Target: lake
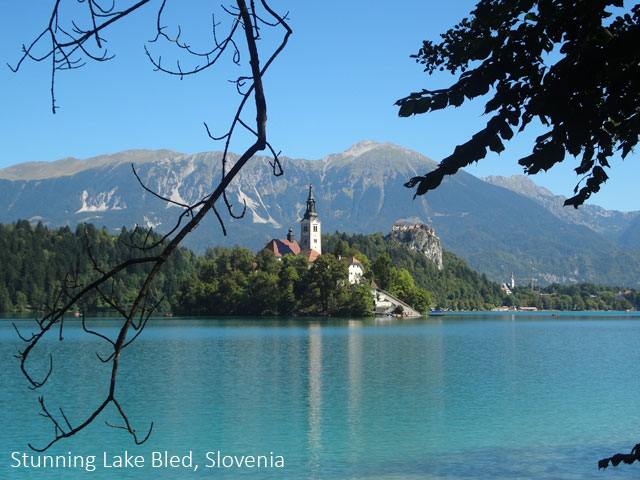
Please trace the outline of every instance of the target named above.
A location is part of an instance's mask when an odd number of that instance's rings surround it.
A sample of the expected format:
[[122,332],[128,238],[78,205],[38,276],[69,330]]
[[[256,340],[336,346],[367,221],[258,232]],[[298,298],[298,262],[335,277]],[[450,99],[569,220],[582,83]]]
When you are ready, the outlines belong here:
[[[62,406],[72,424],[82,419],[106,392],[109,370],[96,359],[95,352],[109,352],[99,340],[82,334],[78,321],[65,321],[65,342],[49,339],[32,365],[34,371],[47,372],[49,351],[54,355],[54,373],[43,391],[30,392],[13,356],[22,346],[8,320],[0,320],[2,412],[0,475],[4,478],[149,478],[157,478],[350,479],[499,478],[536,479],[635,478],[640,476],[640,464],[597,471],[597,459],[620,452],[627,453],[640,439],[640,386],[636,372],[640,361],[640,315],[634,313],[574,314],[456,314],[412,320],[300,319],[156,319],[123,354],[117,396],[138,431],[144,432],[155,422],[149,441],[137,447],[127,433],[106,426],[104,421],[119,422],[113,407],[79,436],[60,442],[46,454],[78,458],[75,467],[41,468],[24,467],[22,455],[45,455],[28,450],[27,442],[42,446],[54,434],[51,425],[39,415],[38,396],[43,395],[52,413]],[[91,327],[113,335],[118,324],[112,319],[91,319]],[[125,453],[143,460],[136,465],[117,468]],[[28,330],[32,322],[17,319],[17,325]],[[175,467],[163,466],[174,456]],[[86,471],[94,455],[94,471]]]

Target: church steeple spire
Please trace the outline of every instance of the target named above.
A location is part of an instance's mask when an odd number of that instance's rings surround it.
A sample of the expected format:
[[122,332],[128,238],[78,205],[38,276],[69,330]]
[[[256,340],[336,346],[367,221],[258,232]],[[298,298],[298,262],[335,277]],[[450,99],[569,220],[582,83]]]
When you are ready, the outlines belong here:
[[311,249],[320,254],[322,253],[321,246],[321,222],[316,211],[316,205],[313,193],[313,186],[310,181],[309,188],[309,193],[307,201],[306,210],[301,221],[301,240],[300,245],[302,249]]
[[309,195],[307,201],[307,208],[303,218],[306,219],[317,217],[316,207],[315,204],[315,200],[313,196],[313,187],[310,181],[309,190]]

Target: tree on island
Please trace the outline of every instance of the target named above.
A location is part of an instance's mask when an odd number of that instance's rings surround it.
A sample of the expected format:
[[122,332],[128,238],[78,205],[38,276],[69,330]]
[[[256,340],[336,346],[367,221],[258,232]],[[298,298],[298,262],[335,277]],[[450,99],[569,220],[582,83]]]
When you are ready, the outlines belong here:
[[[82,325],[86,334],[96,336],[111,350],[106,357],[97,356],[112,367],[106,395],[81,421],[72,423],[62,409],[51,410],[40,396],[41,414],[50,421],[54,429],[52,441],[41,447],[29,446],[36,451],[46,450],[60,440],[74,435],[89,426],[109,405],[115,408],[121,420],[121,425],[110,425],[128,431],[138,445],[150,436],[153,424],[143,436],[133,427],[116,395],[116,383],[122,350],[132,343],[144,329],[157,304],[151,296],[154,280],[162,275],[162,267],[188,234],[198,226],[204,216],[213,210],[225,234],[227,233],[215,203],[222,201],[233,218],[243,217],[246,207],[240,212],[234,212],[225,192],[230,183],[253,155],[268,148],[274,157],[271,164],[274,175],[282,175],[278,155],[268,142],[266,133],[267,113],[263,77],[285,46],[291,31],[284,16],[274,11],[266,0],[255,1],[236,0],[233,7],[222,7],[226,25],[217,18],[212,16],[211,47],[199,52],[182,39],[180,26],[170,30],[166,25],[163,14],[166,4],[166,0],[159,2],[155,14],[155,46],[164,43],[178,50],[176,67],[170,67],[145,46],[146,53],[156,70],[180,77],[197,74],[214,66],[227,54],[236,65],[247,55],[249,69],[234,80],[239,96],[237,109],[230,119],[227,131],[216,138],[205,123],[207,133],[212,140],[225,142],[222,163],[222,177],[217,185],[198,202],[188,205],[158,195],[142,183],[134,170],[142,188],[160,200],[179,207],[182,211],[172,229],[158,241],[150,235],[130,236],[132,256],[111,263],[99,261],[93,257],[90,244],[87,251],[94,268],[94,277],[82,283],[72,275],[66,276],[63,286],[54,299],[43,306],[44,314],[37,322],[36,332],[26,336],[18,333],[27,346],[17,355],[23,373],[34,390],[42,387],[53,371],[53,360],[50,356],[49,369],[42,379],[36,378],[28,361],[44,337],[59,332],[59,339],[63,339],[64,317],[88,295],[96,294],[120,314],[122,321],[115,337],[89,328],[83,318]],[[79,2],[56,0],[47,24],[31,44],[24,45],[22,57],[10,68],[17,72],[27,61],[46,62],[50,66],[51,108],[56,113],[55,83],[57,72],[81,67],[87,61],[105,61],[112,58],[106,47],[104,32],[111,25],[138,11],[152,0],[128,1],[83,0]],[[130,301],[119,301],[116,296],[119,280],[127,269],[135,266],[144,266],[144,282]],[[256,138],[232,165],[228,154],[235,132],[240,129],[250,132]],[[270,31],[278,32],[279,38],[269,41],[265,56],[258,47],[258,41]],[[255,114],[255,124],[244,117],[249,114]],[[71,18],[65,15],[71,10]]]
[[260,315],[273,316],[294,314],[344,316],[371,316],[373,312],[373,297],[368,283],[364,281],[360,284],[350,284],[347,264],[330,253],[320,255],[311,265],[304,256],[286,254],[278,260],[271,251],[265,249],[255,255],[244,247],[225,248],[216,246],[197,259],[197,272],[184,278],[176,294],[172,299],[172,308],[175,313],[189,315]]
[[505,149],[503,142],[514,137],[514,127],[521,133],[537,119],[547,131],[536,138],[532,153],[518,161],[530,176],[565,160],[565,156],[581,157],[575,170],[582,178],[565,204],[577,207],[585,202],[608,178],[605,168],[609,168],[609,159],[619,150],[623,160],[637,143],[640,132],[640,35],[640,4],[615,16],[610,10],[623,7],[623,0],[571,1],[551,0],[481,0],[469,17],[442,35],[442,43],[426,41],[414,57],[430,75],[437,70],[459,74],[457,81],[447,88],[415,92],[397,101],[401,117],[431,112],[451,106],[458,107],[468,100],[488,96],[484,113],[491,116],[486,125],[468,141],[460,145],[431,172],[413,178],[404,186],[416,189],[415,195],[422,195],[438,186],[445,176],[484,158],[489,150],[499,153]]

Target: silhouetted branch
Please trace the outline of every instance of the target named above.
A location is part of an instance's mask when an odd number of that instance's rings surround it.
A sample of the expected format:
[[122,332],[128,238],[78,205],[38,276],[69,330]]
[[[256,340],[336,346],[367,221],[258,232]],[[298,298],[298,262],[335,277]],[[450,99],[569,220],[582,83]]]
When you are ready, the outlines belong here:
[[[256,4],[252,0],[248,7],[244,0],[236,0],[237,7],[222,9],[233,18],[227,36],[219,40],[217,32],[218,25],[212,15],[212,35],[214,46],[208,51],[198,52],[181,39],[182,29],[179,25],[176,37],[169,36],[161,19],[167,1],[163,0],[157,13],[155,42],[162,39],[176,45],[181,51],[198,59],[204,59],[204,63],[186,70],[176,60],[177,70],[171,70],[161,66],[161,57],[154,59],[145,46],[145,51],[155,69],[181,77],[197,73],[215,64],[224,52],[231,49],[233,62],[238,63],[240,59],[240,35],[244,32],[242,42],[246,45],[251,73],[240,77],[238,83],[246,84],[246,91],[241,93],[238,105],[227,132],[219,138],[213,137],[205,123],[209,137],[215,140],[225,140],[221,179],[212,192],[193,204],[177,202],[147,187],[132,165],[133,174],[143,189],[160,200],[183,208],[174,227],[159,240],[150,242],[151,234],[150,229],[140,241],[138,227],[131,233],[130,243],[124,242],[135,252],[154,250],[154,255],[134,256],[110,268],[103,266],[93,254],[92,247],[87,236],[86,249],[93,269],[99,276],[83,284],[78,280],[82,277],[76,264],[73,276],[65,278],[59,293],[42,319],[36,321],[38,328],[30,337],[22,335],[14,323],[14,328],[27,347],[18,354],[21,370],[33,390],[44,385],[53,371],[53,359],[51,355],[48,372],[42,381],[35,380],[26,366],[27,360],[35,348],[54,325],[58,325],[61,340],[65,315],[88,295],[96,294],[108,305],[120,314],[123,320],[115,340],[87,326],[85,314],[82,319],[82,328],[85,333],[104,340],[112,350],[106,358],[96,353],[99,360],[112,365],[108,392],[103,401],[81,422],[73,426],[61,408],[60,415],[65,422],[60,421],[47,409],[43,396],[39,399],[42,415],[50,421],[54,428],[54,438],[41,449],[28,444],[33,450],[44,451],[57,442],[81,431],[94,421],[110,403],[118,409],[124,425],[106,424],[112,427],[126,430],[138,445],[147,440],[153,428],[153,422],[144,439],[138,436],[121,405],[114,396],[122,350],[135,341],[144,330],[151,316],[163,299],[152,302],[151,285],[164,264],[189,233],[193,231],[212,209],[226,236],[225,225],[214,204],[222,198],[233,218],[240,218],[246,212],[246,202],[241,216],[233,215],[226,193],[228,186],[246,164],[257,152],[268,148],[274,155],[272,166],[274,174],[280,175],[282,171],[277,155],[266,139],[266,103],[262,80],[263,75],[287,43],[291,30],[283,17],[279,16],[263,0],[260,4],[271,21],[264,20],[256,11]],[[23,55],[12,70],[17,72],[25,60],[41,61],[51,59],[51,87],[52,111],[56,111],[54,90],[56,70],[79,68],[85,60],[104,61],[109,59],[101,33],[107,26],[125,17],[150,1],[139,1],[128,8],[118,9],[114,0],[110,7],[104,7],[96,0],[86,0],[90,27],[84,29],[73,19],[71,31],[59,25],[59,10],[62,0],[56,0],[48,25],[28,47],[23,47]],[[143,283],[132,302],[124,306],[118,298],[115,279],[135,265],[147,265],[148,269]],[[260,38],[258,22],[271,27],[281,26],[285,31],[280,42],[262,67],[256,41]],[[228,170],[227,160],[231,140],[238,123],[255,135],[255,140]],[[255,104],[256,122],[253,128],[241,119],[245,107],[251,99]],[[44,54],[36,55],[36,49],[46,38],[50,45]],[[90,38],[94,40],[98,53],[88,49],[87,42]],[[131,327],[136,333],[127,339]],[[111,293],[107,294],[108,282],[111,282]]]
[[44,401],[44,397],[39,397],[39,401],[42,411],[41,416],[49,419],[54,426],[54,439],[43,447],[39,448],[30,443],[28,445],[33,451],[43,452],[62,439],[67,438],[81,431],[100,415],[104,409],[113,399],[110,395],[100,406],[89,415],[85,421],[76,427],[66,430],[62,429],[57,421],[47,410]]
[[[276,153],[275,151],[269,142],[265,143],[273,155],[274,160],[273,162],[269,162],[272,168],[274,177],[280,176],[284,173],[281,164],[279,160],[279,156],[281,152]],[[239,120],[242,126],[252,133],[257,136],[257,134],[251,127],[246,124],[241,120]]]
[[[74,33],[69,33],[59,25],[59,8],[62,0],[56,0],[52,13],[47,26],[28,47],[23,45],[23,54],[15,66],[8,65],[12,71],[17,72],[25,60],[32,60],[38,62],[51,58],[51,90],[52,112],[56,113],[57,107],[55,101],[55,71],[60,70],[78,68],[83,65],[81,57],[76,59],[72,58],[80,51],[94,61],[105,61],[111,59],[105,50],[101,56],[90,54],[84,45],[91,37],[95,38],[97,47],[100,51],[104,47],[98,33],[108,26],[135,11],[151,0],[142,0],[121,11],[114,12],[115,0],[111,9],[97,8],[101,12],[97,14],[93,7],[98,4],[93,0],[87,0],[89,4],[90,20],[93,28],[82,29],[73,21]],[[49,45],[45,50],[44,54],[38,55],[34,52],[45,38],[48,38]],[[62,39],[60,35],[65,37],[66,41]],[[101,22],[103,18],[108,18]]]
[[215,207],[215,204],[213,207],[213,211],[217,218],[222,229],[224,237],[228,233],[226,232],[226,228],[222,219],[219,213]]
[[142,440],[138,439],[135,429],[133,429],[130,423],[119,402],[114,399],[113,398],[113,402],[121,415],[121,416],[125,423],[125,427],[113,425],[108,423],[106,424],[114,428],[118,428],[127,430],[134,438],[134,442],[139,445],[144,443],[149,437],[152,431],[153,427],[153,422],[151,422],[150,427],[146,435]]
[[84,331],[100,338],[111,344],[111,345],[115,347],[115,344],[111,339],[100,333],[89,329],[86,325],[86,320],[84,315],[83,314],[82,321],[82,327]]
[[23,336],[18,328],[15,323],[16,322],[12,322],[12,325],[17,334],[21,340],[28,343],[29,342],[34,339],[34,335],[33,332],[29,338]]
[[[235,64],[239,63],[240,55],[239,50],[233,38],[240,23],[234,20],[232,26],[229,32],[222,42],[218,41],[217,34],[217,26],[214,15],[212,18],[212,35],[214,42],[214,48],[204,52],[199,52],[193,49],[185,42],[181,42],[180,38],[182,31],[180,25],[177,26],[178,32],[175,37],[171,37],[165,33],[167,27],[162,25],[162,16],[166,2],[166,0],[164,0],[158,12],[156,26],[156,37],[149,42],[154,43],[163,38],[167,41],[174,44],[180,49],[186,52],[191,56],[204,58],[206,62],[202,65],[197,65],[187,70],[183,70],[178,59],[176,62],[176,70],[162,66],[160,56],[156,60],[145,45],[145,52],[150,61],[154,66],[156,70],[172,75],[180,76],[181,80],[185,76],[196,74],[214,65],[225,51],[230,44],[233,49],[233,60]],[[237,15],[231,15],[236,19]]]

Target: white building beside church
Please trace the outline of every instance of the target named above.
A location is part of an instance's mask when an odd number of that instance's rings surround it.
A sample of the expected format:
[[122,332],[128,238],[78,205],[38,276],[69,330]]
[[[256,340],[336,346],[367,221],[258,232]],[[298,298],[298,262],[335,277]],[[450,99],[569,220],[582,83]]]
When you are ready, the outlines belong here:
[[353,257],[347,258],[348,272],[349,276],[348,277],[350,284],[359,284],[364,276],[364,270],[361,263],[357,258]]

